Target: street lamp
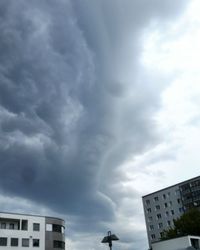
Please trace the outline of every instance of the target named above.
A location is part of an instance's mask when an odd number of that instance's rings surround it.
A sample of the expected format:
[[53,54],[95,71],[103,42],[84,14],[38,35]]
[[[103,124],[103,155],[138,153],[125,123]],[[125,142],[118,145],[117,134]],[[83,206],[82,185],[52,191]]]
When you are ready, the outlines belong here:
[[108,243],[109,244],[110,250],[112,250],[112,241],[120,240],[119,239],[115,234],[111,234],[111,231],[108,231],[108,235],[104,237],[102,241],[100,242],[103,243]]

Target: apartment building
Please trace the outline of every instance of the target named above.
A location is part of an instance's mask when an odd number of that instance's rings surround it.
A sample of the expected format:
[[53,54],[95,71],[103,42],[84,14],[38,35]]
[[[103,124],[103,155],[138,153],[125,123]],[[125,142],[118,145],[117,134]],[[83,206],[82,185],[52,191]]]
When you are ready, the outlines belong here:
[[162,236],[164,230],[168,229],[174,226],[174,219],[178,218],[189,209],[193,207],[200,207],[200,176],[188,180],[163,189],[150,194],[146,195],[142,197],[146,226],[149,245],[150,247],[153,242],[159,241]]
[[0,212],[0,250],[22,249],[39,250],[56,250],[65,249],[65,224],[64,220],[57,218],[41,216],[21,214],[11,213],[6,213]]

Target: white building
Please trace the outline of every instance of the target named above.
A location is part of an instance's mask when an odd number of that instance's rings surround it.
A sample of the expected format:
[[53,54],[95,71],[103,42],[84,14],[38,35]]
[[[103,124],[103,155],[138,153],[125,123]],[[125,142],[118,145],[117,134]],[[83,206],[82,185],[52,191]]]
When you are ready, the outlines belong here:
[[157,242],[153,243],[152,244],[152,250],[179,250],[200,249],[200,237],[194,236],[183,236],[183,237],[167,240]]
[[174,220],[178,218],[182,215],[188,210],[193,207],[200,207],[200,176],[194,178],[174,185],[155,192],[142,197],[146,224],[149,246],[150,248],[152,243],[158,241],[162,237],[163,231],[168,229],[174,226]]
[[24,248],[32,250],[56,250],[65,249],[65,236],[64,232],[65,228],[64,224],[64,220],[57,218],[40,216],[21,214],[10,213],[6,213],[0,212],[0,250],[9,250],[20,249]]

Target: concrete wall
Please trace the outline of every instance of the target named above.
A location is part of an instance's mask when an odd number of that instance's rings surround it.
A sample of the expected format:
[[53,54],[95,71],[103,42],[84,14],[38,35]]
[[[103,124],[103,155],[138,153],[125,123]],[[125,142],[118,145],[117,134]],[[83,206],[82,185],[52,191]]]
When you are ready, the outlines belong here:
[[[35,249],[40,250],[45,250],[45,217],[32,216],[15,214],[0,213],[0,218],[2,222],[5,217],[7,221],[11,220],[20,220],[20,222],[23,220],[28,220],[28,226],[27,230],[18,230],[17,231],[16,226],[14,230],[8,229],[1,229],[0,227],[0,237],[5,237],[8,239],[7,242],[7,247],[3,246],[0,246],[0,250],[7,250],[22,249],[22,238],[30,239],[29,240],[29,248],[26,248],[31,250]],[[18,247],[14,247],[10,245],[11,238],[17,238],[19,239],[19,243]],[[40,231],[33,231],[33,223],[39,223],[40,225]],[[38,247],[33,247],[33,239],[39,239],[40,241],[40,246]],[[24,246],[23,249],[25,249]]]
[[[46,231],[45,238],[45,250],[60,250],[60,248],[54,248],[53,244],[54,240],[58,241],[65,242],[65,234],[63,230],[62,231],[61,233],[59,232],[54,232],[52,231],[53,227],[53,225],[60,225],[64,230],[64,227],[65,225],[63,220],[49,217],[46,217],[45,224],[46,222],[46,229],[47,227],[49,231]],[[52,228],[51,230],[51,226],[52,224]]]
[[192,246],[191,243],[191,238],[196,239],[198,239],[200,243],[200,237],[192,236],[185,236],[183,237],[177,238],[163,241],[152,243],[152,250],[180,250],[187,249],[187,248]]

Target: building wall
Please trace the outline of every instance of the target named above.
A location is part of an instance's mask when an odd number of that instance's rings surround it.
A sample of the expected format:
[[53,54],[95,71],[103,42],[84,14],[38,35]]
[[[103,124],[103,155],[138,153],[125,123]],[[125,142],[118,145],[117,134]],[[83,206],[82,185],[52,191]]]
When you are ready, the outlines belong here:
[[[0,249],[6,249],[10,250],[17,249],[21,249],[22,245],[22,239],[29,239],[29,248],[27,248],[31,250],[35,249],[40,250],[44,250],[45,248],[45,219],[44,217],[30,216],[26,215],[12,214],[0,213],[0,223],[4,223],[3,222],[3,221],[7,221],[7,228],[5,229],[1,229],[0,227],[0,237],[5,237],[8,239],[7,246],[0,246]],[[17,224],[15,222],[15,228],[16,229],[12,230],[8,228],[8,223],[10,219],[11,223],[14,220],[20,220],[20,225],[23,219],[24,220],[28,220],[28,226],[27,230],[18,230],[16,227]],[[18,238],[19,240],[18,244],[19,243],[18,247],[13,247],[10,245],[11,241],[11,238]],[[40,231],[33,231],[33,223],[39,223],[40,225]],[[33,247],[33,239],[39,239],[40,245],[39,247]],[[0,225],[1,228],[1,224]]]
[[[61,248],[64,249],[63,247],[65,244],[65,225],[63,220],[59,219],[46,217],[45,223],[46,225],[45,243],[45,250],[60,250],[60,248],[55,248],[54,241],[56,241],[61,244]],[[57,228],[57,232],[55,232],[54,227],[54,225],[58,226]]]
[[151,243],[158,241],[161,237],[162,231],[174,226],[173,220],[178,218],[186,211],[191,208],[195,206],[200,208],[200,176],[188,180],[177,184],[158,191],[144,196],[142,197],[145,217],[149,245],[151,248]]
[[180,250],[187,249],[187,248],[192,246],[191,239],[195,239],[196,240],[200,243],[200,237],[192,236],[186,236],[182,237],[169,240],[157,242],[152,244],[152,250]]
[[[37,216],[33,215],[16,214],[8,213],[0,213],[0,250],[28,249],[33,250],[58,250],[65,249],[65,224],[64,220],[58,218]],[[18,246],[11,246],[11,239],[18,239]],[[29,242],[29,247],[22,246],[22,240],[25,240]],[[7,239],[7,243],[5,247],[2,244],[5,239]],[[39,243],[39,246],[34,246],[33,242],[34,243]]]
[[148,238],[149,244],[151,244],[151,242],[158,241],[161,237],[162,232],[164,229],[168,229],[174,225],[173,220],[179,217],[183,214],[183,207],[178,186],[174,186],[168,188],[143,197],[143,204],[146,223]]

